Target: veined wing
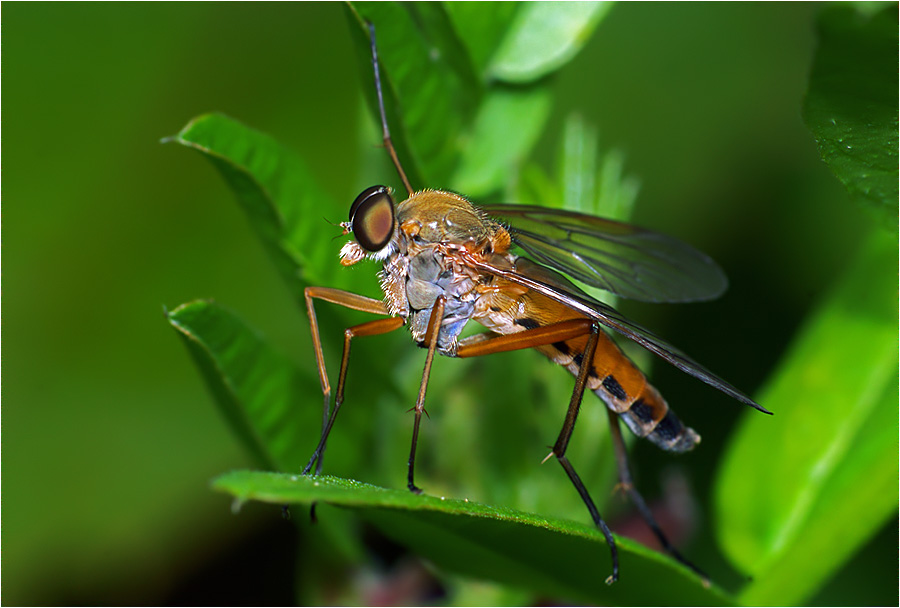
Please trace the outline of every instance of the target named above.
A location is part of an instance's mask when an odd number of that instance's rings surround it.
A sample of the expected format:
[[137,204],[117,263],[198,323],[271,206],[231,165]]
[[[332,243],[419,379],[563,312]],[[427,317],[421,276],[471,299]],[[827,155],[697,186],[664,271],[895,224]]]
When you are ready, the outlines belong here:
[[515,269],[504,269],[472,256],[465,260],[469,265],[540,293],[573,309],[629,338],[689,375],[693,376],[728,395],[765,413],[772,414],[748,396],[695,361],[683,352],[641,326],[629,320],[612,307],[593,298],[576,287],[564,277],[554,271],[521,257],[517,260]]
[[615,221],[569,211],[521,205],[489,205],[481,208],[507,227],[514,242],[538,261],[579,281],[629,299],[651,302],[684,302],[714,299],[723,293],[727,286],[727,277],[711,258],[677,239],[655,232]]

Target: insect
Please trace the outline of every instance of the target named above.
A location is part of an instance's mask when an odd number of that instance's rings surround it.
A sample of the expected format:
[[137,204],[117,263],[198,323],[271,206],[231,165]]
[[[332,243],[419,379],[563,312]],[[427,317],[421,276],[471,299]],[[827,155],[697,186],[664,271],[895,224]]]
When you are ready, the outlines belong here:
[[[673,556],[706,579],[702,572],[669,544],[632,482],[619,419],[635,434],[670,452],[686,452],[697,445],[701,437],[680,421],[657,390],[602,329],[620,333],[684,371],[740,401],[766,413],[770,412],[668,343],[581,290],[566,276],[625,297],[647,301],[672,302],[711,299],[721,294],[727,284],[723,273],[710,258],[673,238],[622,223],[567,211],[517,205],[476,206],[460,195],[442,190],[414,190],[406,177],[392,143],[384,109],[374,28],[370,23],[371,53],[384,142],[409,197],[396,205],[389,187],[369,186],[353,202],[342,232],[353,236],[341,249],[340,262],[347,267],[368,258],[381,263],[383,301],[327,287],[307,287],[305,296],[324,401],[323,429],[320,440],[303,473],[321,472],[323,450],[343,400],[351,341],[355,338],[383,334],[406,326],[417,344],[427,349],[416,405],[408,468],[408,489],[420,492],[414,481],[416,447],[430,371],[435,354],[461,358],[532,348],[569,370],[576,378],[564,423],[550,454],[560,463],[608,543],[613,572],[605,581],[610,584],[619,578],[616,542],[566,453],[585,390],[593,391],[606,404],[621,484],[664,547]],[[317,299],[381,317],[346,330],[333,410],[314,303]],[[472,319],[489,331],[460,339],[462,329]],[[514,245],[538,261],[515,254]]]

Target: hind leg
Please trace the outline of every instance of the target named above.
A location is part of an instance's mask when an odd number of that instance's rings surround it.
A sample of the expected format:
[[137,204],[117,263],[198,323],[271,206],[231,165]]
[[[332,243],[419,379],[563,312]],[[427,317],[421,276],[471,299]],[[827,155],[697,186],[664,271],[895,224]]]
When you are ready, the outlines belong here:
[[703,579],[704,585],[709,585],[709,580],[706,574],[686,558],[670,543],[653,516],[645,501],[634,485],[630,471],[625,443],[621,432],[618,414],[607,408],[610,424],[611,435],[617,463],[619,481],[620,485],[624,489],[642,517],[651,529],[665,550],[678,561],[690,569]]

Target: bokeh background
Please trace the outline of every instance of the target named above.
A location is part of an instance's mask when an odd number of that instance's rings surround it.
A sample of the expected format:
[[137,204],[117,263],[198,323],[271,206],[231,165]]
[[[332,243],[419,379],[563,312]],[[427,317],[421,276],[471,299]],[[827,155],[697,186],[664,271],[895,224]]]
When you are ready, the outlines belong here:
[[[348,201],[386,170],[360,142],[374,132],[363,102],[360,73],[342,4],[67,4],[13,3],[3,9],[5,289],[3,425],[3,604],[294,603],[295,546],[293,527],[265,508],[247,508],[235,517],[228,499],[207,489],[212,476],[250,464],[214,406],[181,342],[165,321],[162,310],[201,296],[213,298],[233,309],[297,362],[310,360],[306,322],[217,173],[197,155],[159,139],[175,133],[192,117],[215,109],[270,134],[305,158],[333,197]],[[711,254],[727,270],[733,287],[719,302],[693,306],[633,306],[625,310],[751,394],[772,370],[798,326],[874,224],[823,166],[799,113],[814,48],[815,4],[615,5],[582,53],[556,78],[554,116],[535,157],[550,166],[564,117],[574,110],[598,128],[603,146],[623,151],[626,171],[641,181],[635,222],[676,234]],[[896,602],[897,526],[893,521],[822,591],[816,603],[890,604]],[[738,411],[696,402],[695,381],[662,367],[654,377],[685,420],[703,420],[705,460],[696,462],[700,493]],[[653,470],[666,466],[666,456],[639,448],[638,467]]]

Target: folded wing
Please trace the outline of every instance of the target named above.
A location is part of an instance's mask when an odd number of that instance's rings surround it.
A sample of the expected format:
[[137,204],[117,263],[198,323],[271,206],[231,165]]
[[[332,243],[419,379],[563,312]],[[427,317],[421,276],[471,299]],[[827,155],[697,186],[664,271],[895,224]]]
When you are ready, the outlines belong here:
[[722,294],[727,287],[727,277],[711,258],[675,238],[619,222],[569,211],[521,205],[493,205],[481,207],[484,211],[507,227],[514,242],[538,261],[579,281],[629,299],[651,302],[687,302],[713,299]]

